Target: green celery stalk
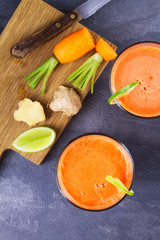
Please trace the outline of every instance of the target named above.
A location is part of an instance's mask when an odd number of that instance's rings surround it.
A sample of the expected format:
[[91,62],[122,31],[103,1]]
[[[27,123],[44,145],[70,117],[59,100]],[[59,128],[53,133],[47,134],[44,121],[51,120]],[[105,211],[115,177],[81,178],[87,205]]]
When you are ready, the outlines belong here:
[[46,83],[49,76],[58,63],[58,61],[53,61],[55,62],[51,62],[48,69],[43,82],[41,93],[43,95]]
[[48,79],[50,75],[53,70],[57,65],[59,63],[57,59],[53,56],[50,58],[43,64],[29,75],[23,80],[26,81],[30,79],[31,79],[28,83],[29,86],[33,89],[34,89],[43,77],[45,75],[41,91],[42,96],[44,93],[45,86]]
[[68,77],[67,76],[67,80],[71,81],[75,79],[82,71],[83,73],[83,69],[84,71],[87,66],[87,64],[89,64],[91,60],[91,58],[89,58],[86,62],[82,64],[79,68]]
[[[79,73],[79,75],[75,81],[74,80],[73,84],[76,88],[86,76],[90,70],[90,67],[87,68],[87,66],[83,71]],[[90,62],[90,64],[89,67],[91,64]]]
[[88,84],[90,80],[91,79],[92,79],[91,84],[91,93],[93,93],[94,81],[96,73],[99,67],[103,60],[103,59],[99,53],[96,53],[93,55],[84,63],[74,72],[69,76],[68,75],[67,80],[72,82],[73,80],[73,83],[72,83],[74,87],[77,87],[83,91],[84,91]]

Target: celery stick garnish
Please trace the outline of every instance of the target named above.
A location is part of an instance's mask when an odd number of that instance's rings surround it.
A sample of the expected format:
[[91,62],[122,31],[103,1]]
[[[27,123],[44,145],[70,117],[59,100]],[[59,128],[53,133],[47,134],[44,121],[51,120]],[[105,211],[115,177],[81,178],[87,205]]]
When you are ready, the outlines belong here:
[[94,81],[97,70],[102,62],[103,60],[103,59],[100,54],[96,53],[93,55],[84,63],[74,72],[68,77],[67,76],[67,80],[72,81],[73,81],[73,86],[76,87],[77,87],[83,91],[84,91],[91,78],[92,78],[91,83],[91,93],[93,93],[93,91]]
[[133,91],[136,86],[139,86],[137,85],[141,82],[139,81],[137,81],[132,83],[128,85],[127,85],[115,93],[108,99],[108,103],[111,105],[113,105],[117,103],[113,100],[116,99],[117,99],[117,100],[121,98],[122,97],[126,96],[128,94],[132,91]]
[[110,177],[112,176],[108,175],[106,177],[107,182],[108,181],[116,187],[125,193],[131,196],[135,195],[133,194],[135,193],[131,190],[128,190],[125,186],[120,180],[121,179]]
[[51,73],[58,63],[59,63],[57,59],[54,56],[50,58],[43,64],[29,75],[23,80],[26,81],[30,79],[31,77],[31,79],[28,83],[29,86],[33,89],[34,89],[43,77],[45,75],[42,87],[41,94],[45,93],[44,92],[45,87],[47,80]]

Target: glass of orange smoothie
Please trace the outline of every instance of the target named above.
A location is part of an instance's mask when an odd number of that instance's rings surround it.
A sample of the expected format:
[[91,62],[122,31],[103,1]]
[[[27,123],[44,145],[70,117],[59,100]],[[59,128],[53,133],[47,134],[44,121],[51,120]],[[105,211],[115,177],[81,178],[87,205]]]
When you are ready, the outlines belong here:
[[120,107],[137,116],[144,117],[153,117],[160,116],[160,44],[151,42],[145,42],[143,43],[138,43],[124,50],[119,56],[115,62],[113,68],[112,68],[110,85],[111,93],[113,94],[125,86],[133,82],[137,81],[141,81],[137,87],[127,95],[115,101]]
[[70,143],[65,149],[61,155],[58,165],[57,170],[57,181],[62,194],[72,203],[81,208],[89,210],[101,210],[109,208],[113,206],[125,197],[125,193],[117,188],[105,179],[107,175],[119,178],[128,189],[130,189],[132,183],[134,170],[134,165],[133,160],[129,152],[125,146],[112,138],[102,135],[92,134],[80,137]]

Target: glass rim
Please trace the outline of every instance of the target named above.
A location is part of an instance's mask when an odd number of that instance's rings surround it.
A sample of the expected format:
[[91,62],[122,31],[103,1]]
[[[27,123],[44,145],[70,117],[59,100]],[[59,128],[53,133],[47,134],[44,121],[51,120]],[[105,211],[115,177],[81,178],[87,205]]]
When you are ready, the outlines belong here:
[[61,151],[61,152],[58,157],[58,159],[55,170],[56,172],[55,177],[56,175],[56,182],[59,190],[62,196],[71,204],[77,208],[85,211],[96,212],[104,211],[112,208],[119,204],[122,201],[127,197],[127,194],[126,194],[117,202],[111,206],[110,207],[106,207],[102,209],[95,209],[97,210],[84,208],[80,206],[79,206],[74,203],[68,198],[65,195],[63,191],[60,186],[58,179],[58,173],[57,175],[58,170],[58,166],[60,159],[61,156],[65,150],[71,143],[80,138],[85,136],[96,135],[104,136],[110,138],[114,140],[118,143],[124,148],[128,155],[131,161],[132,171],[132,178],[131,183],[129,189],[130,191],[135,177],[135,166],[133,158],[130,152],[126,146],[120,141],[113,137],[109,135],[101,133],[97,133],[91,132],[92,133],[83,134],[76,137],[71,140],[66,144],[65,145]]
[[[112,68],[110,73],[109,84],[109,89],[112,96],[113,94],[113,93],[111,85],[111,76],[113,68],[113,66],[114,66],[116,62],[123,53],[124,52],[128,49],[136,45],[146,43],[151,43],[160,44],[159,42],[153,41],[140,41],[142,42],[137,42],[130,45],[123,49],[118,55],[116,59],[112,65]],[[117,99],[114,99],[114,102],[115,100],[117,106],[122,110],[125,112],[129,113],[128,114],[137,118],[148,119],[153,119],[151,118],[157,119],[155,118],[160,118],[160,114],[156,116],[143,116],[136,114],[133,113],[129,111],[122,106]]]

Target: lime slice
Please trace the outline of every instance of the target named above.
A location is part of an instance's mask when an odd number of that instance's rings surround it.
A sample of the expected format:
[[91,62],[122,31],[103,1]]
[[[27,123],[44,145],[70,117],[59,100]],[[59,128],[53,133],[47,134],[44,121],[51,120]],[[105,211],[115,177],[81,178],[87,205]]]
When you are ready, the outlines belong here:
[[130,93],[140,82],[141,81],[137,81],[132,83],[128,85],[127,85],[115,93],[108,99],[108,103],[111,105],[115,104],[117,103],[113,100],[116,98],[117,100],[122,97]]
[[106,180],[108,181],[116,187],[124,192],[129,195],[132,196],[134,195],[134,193],[131,189],[130,192],[125,186],[118,178],[114,178],[109,175],[107,175]]
[[18,150],[23,152],[27,152],[32,153],[41,151],[47,148],[53,144],[55,140],[56,136],[56,134],[54,130],[50,128],[46,127],[37,127],[28,130],[19,135],[14,141],[12,145],[12,146]]

